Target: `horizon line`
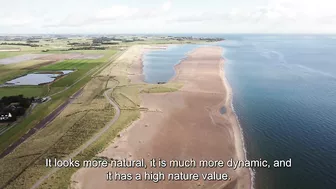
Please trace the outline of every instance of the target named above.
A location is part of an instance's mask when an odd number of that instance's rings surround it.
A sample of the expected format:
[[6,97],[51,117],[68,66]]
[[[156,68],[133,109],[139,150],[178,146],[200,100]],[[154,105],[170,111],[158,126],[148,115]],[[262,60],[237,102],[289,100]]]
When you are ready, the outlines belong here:
[[336,35],[336,31],[335,33],[301,33],[297,32],[285,33],[261,33],[263,32],[253,33],[236,32],[232,33],[233,32],[227,33],[224,32],[220,33],[202,33],[194,32],[196,33],[186,32],[182,32],[162,33],[135,33],[107,33],[103,32],[105,33],[0,33],[0,36],[15,35],[182,35],[180,34],[187,35],[198,35],[202,34],[211,35],[257,35]]

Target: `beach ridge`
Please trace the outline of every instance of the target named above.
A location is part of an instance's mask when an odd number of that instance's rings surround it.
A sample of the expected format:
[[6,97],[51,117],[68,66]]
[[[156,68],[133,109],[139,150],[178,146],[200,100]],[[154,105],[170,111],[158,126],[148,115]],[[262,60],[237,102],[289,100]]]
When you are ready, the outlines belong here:
[[[245,160],[244,146],[239,125],[234,112],[231,107],[232,95],[231,89],[225,77],[223,53],[223,48],[211,46],[196,48],[188,53],[186,57],[174,66],[175,74],[168,83],[183,83],[183,87],[176,92],[164,93],[141,93],[141,106],[149,111],[142,111],[140,118],[132,123],[128,128],[123,130],[118,138],[102,152],[97,155],[113,159],[139,159],[143,158],[150,159],[159,157],[168,161],[175,159],[185,160],[192,158],[197,161],[207,159],[228,161],[229,159],[240,160]],[[134,173],[145,171],[172,173],[182,172],[203,174],[215,171],[226,173],[230,176],[230,181],[193,181],[175,182],[163,181],[155,184],[149,181],[107,182],[103,180],[107,170],[103,168],[95,169],[80,169],[73,177],[73,181],[78,183],[79,188],[89,188],[95,185],[102,189],[113,187],[129,189],[136,188],[189,188],[196,187],[230,189],[236,188],[241,189],[250,189],[250,174],[247,169],[211,168],[157,168],[147,168],[147,170],[118,168],[113,171]],[[142,57],[137,59],[129,71],[139,74],[143,67]],[[227,113],[221,114],[220,109],[224,105]],[[143,51],[139,51],[139,56],[143,56]],[[139,78],[133,82],[141,82]]]

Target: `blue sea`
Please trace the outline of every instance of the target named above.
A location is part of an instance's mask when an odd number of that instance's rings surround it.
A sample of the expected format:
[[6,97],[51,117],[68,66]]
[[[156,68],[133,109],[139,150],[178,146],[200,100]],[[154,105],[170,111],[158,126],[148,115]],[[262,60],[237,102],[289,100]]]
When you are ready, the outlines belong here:
[[[226,41],[215,44],[225,48],[224,57],[226,61],[225,65],[226,75],[233,90],[233,105],[243,131],[248,159],[266,159],[270,162],[279,159],[292,159],[292,168],[255,169],[254,189],[336,189],[336,36],[328,35],[205,35],[198,36],[224,37]],[[183,45],[170,48],[165,51],[155,51],[145,54],[144,70],[146,81],[152,83],[169,80],[174,74],[173,66],[179,63],[179,60],[185,57],[186,53],[199,46],[193,45]]]

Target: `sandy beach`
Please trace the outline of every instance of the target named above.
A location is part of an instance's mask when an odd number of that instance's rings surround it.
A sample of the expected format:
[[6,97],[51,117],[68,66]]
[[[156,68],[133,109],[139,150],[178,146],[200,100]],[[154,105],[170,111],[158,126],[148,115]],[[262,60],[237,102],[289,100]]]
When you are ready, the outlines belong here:
[[[231,106],[232,94],[223,69],[224,61],[222,57],[223,49],[219,47],[201,47],[189,53],[186,59],[182,60],[175,68],[176,74],[169,82],[177,82],[185,84],[178,92],[150,94],[141,93],[141,107],[148,109],[141,113],[141,118],[135,122],[121,133],[119,137],[107,148],[96,156],[103,156],[109,158],[134,160],[144,158],[149,166],[148,161],[153,158],[168,160],[185,160],[194,159],[196,162],[200,160],[222,160],[227,161],[232,158],[236,160],[245,160],[244,145],[239,125]],[[111,188],[126,189],[141,188],[145,189],[196,188],[251,189],[250,174],[248,169],[240,169],[234,170],[226,167],[220,168],[150,168],[145,169],[115,168],[80,169],[72,176],[72,188],[90,189],[95,188],[104,189]],[[226,181],[184,181],[175,182],[163,181],[156,183],[149,181],[106,181],[106,174],[109,171],[124,173],[160,172],[167,173],[210,173],[215,171],[219,173],[228,173],[230,180]],[[142,62],[140,57],[144,50],[136,50],[141,54],[134,55],[133,64],[129,72],[131,82],[141,82]],[[225,107],[224,115],[219,111]]]

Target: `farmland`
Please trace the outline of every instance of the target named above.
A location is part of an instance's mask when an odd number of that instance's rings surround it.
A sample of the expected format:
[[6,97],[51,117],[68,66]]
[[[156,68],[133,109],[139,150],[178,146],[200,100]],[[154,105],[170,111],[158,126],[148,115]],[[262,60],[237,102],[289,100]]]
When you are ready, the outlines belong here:
[[[0,152],[4,151],[7,147],[37,125],[42,119],[46,117],[75,93],[81,89],[81,94],[76,98],[52,121],[44,128],[37,132],[17,147],[15,151],[0,159],[0,188],[29,188],[50,171],[45,165],[45,158],[65,158],[70,156],[96,133],[106,126],[116,113],[111,104],[105,99],[103,93],[109,89],[113,89],[108,95],[120,107],[120,116],[112,126],[101,137],[78,154],[74,154],[74,158],[80,160],[93,158],[118,136],[118,133],[128,126],[140,116],[140,111],[147,111],[141,107],[140,97],[141,93],[157,93],[172,92],[177,90],[183,86],[177,83],[172,83],[159,85],[155,84],[133,83],[130,77],[137,75],[139,73],[132,73],[131,67],[134,62],[140,59],[138,50],[143,48],[137,48],[129,47],[138,44],[146,44],[177,43],[175,40],[150,39],[145,41],[122,42],[117,45],[102,44],[103,50],[76,50],[77,46],[71,44],[93,43],[91,39],[81,38],[79,39],[54,39],[53,41],[41,40],[36,47],[12,45],[2,45],[1,48],[20,48],[20,52],[6,52],[0,51],[0,59],[8,58],[13,59],[26,54],[42,54],[42,56],[28,60],[22,57],[22,61],[13,61],[9,64],[0,65],[0,84],[19,76],[38,72],[48,73],[66,70],[74,70],[70,74],[56,79],[55,81],[45,85],[0,87],[0,97],[22,94],[29,97],[41,97],[50,96],[51,100],[45,103],[39,104],[28,115],[9,130],[0,136]],[[71,176],[78,169],[61,169],[44,181],[40,188],[63,188],[69,185]],[[128,47],[133,49],[122,55],[120,51]],[[189,43],[190,41],[179,41],[179,43]]]
[[84,85],[91,79],[90,75],[102,65],[108,61],[110,57],[118,51],[114,50],[103,51],[104,57],[96,60],[68,60],[59,62],[30,69],[32,63],[27,63],[21,66],[14,64],[2,66],[7,69],[1,69],[1,72],[9,74],[0,75],[2,80],[7,80],[18,76],[19,75],[39,71],[54,71],[68,69],[74,70],[76,71],[47,85],[35,86],[26,86],[4,87],[0,87],[0,96],[18,95],[22,94],[29,97],[36,96],[44,96],[53,95],[52,100],[50,102],[37,106],[27,118],[7,132],[0,136],[0,151],[2,151],[10,144],[26,132],[58,106]]
[[[145,93],[169,91],[176,91],[182,86],[178,84],[169,84],[161,85],[136,83],[132,83],[128,77],[133,60],[125,60],[121,56],[116,62],[108,65],[103,72],[90,79],[83,89],[82,94],[72,103],[53,121],[45,128],[31,137],[31,138],[17,148],[15,152],[0,160],[3,178],[0,182],[0,186],[6,185],[6,188],[18,188],[24,186],[27,188],[33,185],[39,179],[48,173],[49,169],[45,167],[45,158],[66,158],[86,141],[107,124],[113,117],[115,112],[113,108],[103,96],[103,92],[108,88],[113,89],[109,96],[119,105],[121,113],[117,121],[96,141],[85,150],[73,157],[79,160],[89,159],[94,158],[96,154],[104,149],[118,134],[122,130],[129,125],[135,120],[139,118],[141,109],[140,102],[140,94]],[[40,188],[61,188],[70,184],[70,179],[72,175],[77,169],[62,169],[44,181]],[[46,66],[39,69],[44,71],[62,69],[91,69],[92,60],[83,62],[79,61],[68,60],[63,62]],[[67,80],[64,78],[50,85],[52,89],[70,85],[74,81],[71,79]],[[62,99],[63,95],[57,94],[53,99]],[[43,109],[48,107],[43,105],[39,106]],[[3,166],[9,164],[13,166]]]

